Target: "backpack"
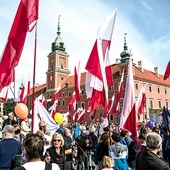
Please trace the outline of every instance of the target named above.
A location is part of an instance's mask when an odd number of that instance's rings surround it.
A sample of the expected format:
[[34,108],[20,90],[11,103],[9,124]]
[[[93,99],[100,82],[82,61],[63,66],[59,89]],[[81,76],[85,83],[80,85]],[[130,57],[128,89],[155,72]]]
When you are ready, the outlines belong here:
[[[52,170],[52,164],[45,162],[45,170]],[[13,169],[14,170],[27,170],[22,166],[18,167]]]

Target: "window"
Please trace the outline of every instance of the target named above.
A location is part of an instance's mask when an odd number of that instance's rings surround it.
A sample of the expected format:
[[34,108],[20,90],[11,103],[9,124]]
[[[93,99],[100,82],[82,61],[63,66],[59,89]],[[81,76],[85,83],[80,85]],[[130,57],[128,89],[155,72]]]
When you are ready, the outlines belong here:
[[136,90],[138,90],[139,89],[138,84],[137,82],[135,85]]
[[64,96],[64,92],[63,91],[62,96]]
[[58,100],[58,105],[60,105],[60,100]]
[[65,105],[65,101],[63,99],[62,101],[62,105]]
[[108,91],[112,91],[113,87],[112,89],[112,86],[109,86],[108,89]]
[[113,115],[110,115],[110,120],[113,120]]
[[158,102],[159,108],[162,108],[161,101],[160,99]]
[[165,89],[165,94],[167,94],[167,89]]
[[82,101],[81,106],[84,110],[85,106],[85,103],[83,102]]
[[54,86],[50,85],[50,89],[54,88],[52,87]]
[[50,79],[51,82],[53,80],[53,76],[51,74]]
[[160,87],[157,88],[158,92],[159,94],[160,92]]
[[150,84],[149,88],[149,92],[152,92],[152,88]]
[[166,108],[168,108],[169,104],[168,106],[168,101],[166,101]]
[[150,108],[153,109],[153,100],[150,100]]
[[71,92],[69,90],[68,94],[69,98],[71,96]]
[[84,95],[84,89],[81,89],[81,95]]
[[64,80],[64,77],[61,77],[61,80]]

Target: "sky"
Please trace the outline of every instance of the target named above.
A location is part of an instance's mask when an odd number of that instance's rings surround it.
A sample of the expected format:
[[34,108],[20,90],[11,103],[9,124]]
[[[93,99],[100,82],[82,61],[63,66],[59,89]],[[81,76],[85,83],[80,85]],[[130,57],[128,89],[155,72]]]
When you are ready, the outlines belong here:
[[[133,61],[137,64],[141,59],[143,64],[143,68],[153,71],[157,65],[160,74],[164,74],[167,65],[170,58],[170,28],[169,24],[170,20],[170,0],[116,0],[72,0],[74,1],[66,0],[39,0],[39,16],[37,28],[37,38],[36,61],[36,72],[35,85],[46,83],[46,73],[47,69],[48,55],[51,51],[51,45],[57,36],[58,17],[61,15],[60,22],[61,36],[66,47],[66,51],[69,55],[69,64],[72,76],[74,66],[78,63],[78,59],[82,61],[82,71],[86,71],[84,69],[94,43],[97,37],[97,29],[101,26],[108,15],[117,7],[117,14],[112,38],[112,42],[110,50],[111,64],[115,63],[117,58],[120,58],[120,54],[123,50],[124,34],[127,33],[127,45],[133,56]],[[30,32],[27,36],[24,47],[19,64],[16,68],[16,79],[15,90],[16,96],[19,87],[22,81],[25,81],[30,69],[30,78],[32,82],[34,54],[34,41],[35,31]],[[13,0],[11,1],[1,0],[0,11],[0,56],[2,53],[4,48],[17,10],[20,0]],[[14,91],[12,84],[11,90]]]

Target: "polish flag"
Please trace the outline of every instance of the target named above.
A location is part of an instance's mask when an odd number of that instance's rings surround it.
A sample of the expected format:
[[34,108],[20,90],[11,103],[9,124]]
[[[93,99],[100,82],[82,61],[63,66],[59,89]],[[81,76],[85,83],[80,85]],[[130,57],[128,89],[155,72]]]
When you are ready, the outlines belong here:
[[1,99],[4,103],[7,102],[8,90],[9,86],[5,86],[5,88],[4,86],[0,92],[0,101]]
[[143,114],[144,112],[144,108],[146,101],[146,95],[145,88],[143,85],[140,91],[138,99],[136,103],[136,112],[140,114]]
[[27,32],[31,32],[34,28],[37,22],[38,18],[39,0],[21,0],[16,13],[10,32],[7,41],[6,45],[2,54],[2,56],[0,60],[0,89],[5,86],[10,84],[10,83],[14,81],[13,77],[13,73],[15,68],[18,64],[19,63],[23,48],[24,48],[25,41],[27,34]]
[[128,72],[126,86],[124,100],[122,111],[122,114],[120,120],[120,128],[123,128],[129,130],[132,134],[133,139],[137,140],[137,131],[136,114],[136,104],[134,88],[133,72],[132,67],[132,60],[130,56],[128,68]]
[[80,111],[80,107],[79,109],[78,107],[77,112],[74,113],[73,117],[73,121],[77,121],[78,119],[78,115]]
[[82,122],[85,118],[85,109],[81,108],[79,112],[77,120],[80,122]]
[[169,61],[164,74],[164,80],[165,80],[170,77],[170,61]]
[[103,25],[102,26],[98,31],[97,40],[96,40],[85,68],[87,70],[86,77],[86,84],[85,82],[86,87],[86,91],[87,97],[90,101],[88,107],[88,111],[89,111],[91,115],[95,109],[101,106],[105,108],[105,111],[107,114],[108,110],[108,86],[112,86],[113,85],[113,81],[110,62],[109,55],[109,53],[111,42],[113,30],[116,16],[116,10],[114,10],[107,18]]
[[38,96],[38,100],[41,102],[44,107],[46,107],[46,103],[45,98],[43,94],[42,94]]
[[80,99],[80,92],[81,94],[80,87],[80,80],[81,76],[80,69],[80,62],[79,60],[77,68],[75,65],[75,71],[74,69],[75,73],[75,83],[74,87],[75,85],[75,90],[76,100],[79,101]]
[[61,85],[60,83],[57,89],[52,98],[51,103],[51,104],[55,104],[58,103],[58,100],[61,95]]
[[120,101],[122,94],[123,83],[124,75],[124,68],[123,70],[120,82],[117,95],[116,96],[116,100],[115,105],[113,109],[113,113],[115,113],[115,114],[119,111],[119,107]]
[[58,107],[57,103],[54,103],[49,109],[50,112],[51,110],[50,114],[53,119],[54,119],[54,117],[58,109]]
[[108,104],[108,112],[109,114],[112,109],[114,104],[115,96],[114,94]]
[[75,90],[72,95],[71,95],[69,99],[68,104],[69,111],[74,111],[76,108],[76,97]]

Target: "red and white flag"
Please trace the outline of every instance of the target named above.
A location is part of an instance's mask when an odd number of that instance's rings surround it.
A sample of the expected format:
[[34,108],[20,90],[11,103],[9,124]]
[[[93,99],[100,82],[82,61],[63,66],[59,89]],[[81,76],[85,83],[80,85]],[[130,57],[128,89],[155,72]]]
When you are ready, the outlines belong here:
[[137,131],[136,114],[136,102],[135,98],[134,83],[133,75],[132,64],[132,60],[130,56],[128,68],[128,73],[127,77],[125,93],[123,106],[122,110],[122,114],[120,120],[120,128],[123,128],[129,130],[132,134],[133,139],[137,140]]
[[69,111],[74,111],[76,108],[76,97],[75,90],[72,95],[71,95],[69,99],[68,104]]
[[164,74],[164,80],[165,80],[170,77],[170,61],[169,61]]
[[114,10],[107,18],[102,26],[98,31],[97,40],[96,40],[90,55],[85,69],[87,70],[86,77],[86,90],[87,98],[91,100],[90,101],[88,106],[88,110],[91,115],[96,108],[101,107],[101,106],[105,108],[105,112],[107,113],[108,105],[108,86],[112,86],[113,85],[113,81],[110,62],[109,55],[109,53],[111,42],[113,30],[116,16],[116,11],[118,10]]
[[77,68],[75,65],[75,90],[76,100],[79,101],[80,99],[80,92],[81,94],[80,87],[80,81],[81,77],[80,68],[80,62],[79,60]]
[[42,104],[46,109],[46,103],[44,94],[42,94],[38,96],[38,99]]
[[108,104],[108,112],[109,114],[112,109],[114,104],[115,96],[114,94]]
[[139,96],[136,102],[136,112],[139,114],[143,114],[144,112],[144,108],[146,101],[146,95],[145,88],[143,85],[140,91]]
[[7,99],[9,86],[7,86],[3,87],[3,88],[0,92],[0,101],[1,99],[4,103],[7,102]]
[[80,122],[82,122],[85,118],[85,109],[81,108],[79,113],[78,116],[77,120]]
[[36,23],[38,19],[38,12],[39,0],[21,0],[15,17],[9,34],[6,45],[1,58],[0,67],[0,88],[4,87],[4,85],[7,85],[14,81],[13,76],[14,68],[18,65],[21,55],[24,45],[26,37],[28,31],[31,32],[36,24]]
[[120,82],[117,95],[116,96],[116,100],[113,110],[113,112],[111,113],[116,114],[119,110],[120,101],[122,94],[123,83],[124,75],[124,68],[123,70]]
[[61,95],[61,85],[60,83],[57,89],[52,98],[51,103],[51,104],[55,104],[58,103],[58,100]]

